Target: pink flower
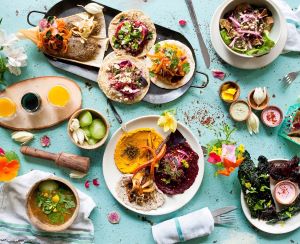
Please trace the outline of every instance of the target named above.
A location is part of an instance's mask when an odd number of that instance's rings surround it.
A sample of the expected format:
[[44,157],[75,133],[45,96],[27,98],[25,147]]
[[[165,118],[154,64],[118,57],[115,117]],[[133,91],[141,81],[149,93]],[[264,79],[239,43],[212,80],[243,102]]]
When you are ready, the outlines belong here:
[[48,21],[46,19],[42,19],[41,21],[40,19],[39,26],[41,30],[43,30],[48,27],[49,27]]
[[1,148],[0,149],[0,156],[4,156],[5,155],[5,151]]
[[90,187],[90,183],[88,179],[85,183],[85,188],[89,189],[88,188]]
[[92,180],[93,185],[95,186],[99,186],[100,184],[98,180],[98,178],[96,178]]
[[235,153],[236,147],[235,145],[229,145],[223,144],[222,147],[222,154],[221,156],[224,161],[224,157],[225,158],[230,161],[235,163],[236,161],[236,157]]
[[209,155],[208,162],[214,164],[221,162],[221,157],[214,152],[211,152]]
[[187,23],[187,21],[183,20],[179,20],[179,25],[181,26],[185,26]]
[[118,224],[120,221],[120,214],[118,212],[114,211],[112,212],[110,212],[107,217],[109,222],[112,224]]
[[50,138],[46,135],[44,135],[44,136],[40,138],[40,142],[42,147],[49,147],[51,143]]
[[225,73],[223,71],[217,70],[213,70],[212,73],[214,78],[217,78],[221,80],[224,80],[225,76]]

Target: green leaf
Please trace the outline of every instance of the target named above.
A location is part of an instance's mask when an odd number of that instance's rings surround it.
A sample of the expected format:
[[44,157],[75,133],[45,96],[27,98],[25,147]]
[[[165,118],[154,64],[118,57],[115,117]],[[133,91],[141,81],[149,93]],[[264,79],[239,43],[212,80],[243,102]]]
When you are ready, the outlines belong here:
[[20,162],[20,160],[18,156],[15,152],[11,151],[7,151],[5,154],[6,159],[9,161],[16,160]]
[[151,76],[152,78],[155,77],[155,73],[153,71],[149,71],[150,78]]
[[229,45],[231,42],[231,40],[229,36],[228,35],[227,31],[224,29],[220,31],[220,34],[222,38],[226,45]]
[[260,47],[254,48],[246,52],[246,54],[250,56],[255,55],[261,56],[262,55],[269,53],[271,49],[275,46],[275,42],[272,40],[271,40],[267,31],[265,31],[263,35],[263,41],[264,43]]
[[149,32],[146,37],[146,40],[150,40],[153,39],[153,33],[151,32]]
[[175,69],[176,69],[179,63],[179,58],[175,57],[171,59],[171,61],[170,68],[174,70]]
[[160,49],[161,45],[159,43],[155,45],[155,53],[158,53]]
[[183,70],[185,73],[185,74],[189,73],[190,69],[190,64],[188,63],[184,63],[182,66]]

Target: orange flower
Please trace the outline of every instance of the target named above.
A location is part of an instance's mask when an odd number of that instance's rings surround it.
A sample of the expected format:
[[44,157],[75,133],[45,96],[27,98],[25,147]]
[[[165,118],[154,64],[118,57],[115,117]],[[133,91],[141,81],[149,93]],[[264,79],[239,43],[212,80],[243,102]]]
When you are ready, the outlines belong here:
[[5,181],[3,182],[9,181],[13,179],[17,176],[19,168],[20,168],[20,164],[19,164],[18,160],[13,160],[9,162],[8,161],[5,157],[0,157],[0,181]]

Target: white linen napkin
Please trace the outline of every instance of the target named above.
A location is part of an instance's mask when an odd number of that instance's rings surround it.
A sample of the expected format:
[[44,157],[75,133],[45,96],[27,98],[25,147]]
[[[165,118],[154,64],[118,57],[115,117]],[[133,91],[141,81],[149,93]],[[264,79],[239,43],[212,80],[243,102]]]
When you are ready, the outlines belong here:
[[82,243],[86,244],[90,243],[94,243],[94,227],[92,222],[89,218],[90,213],[96,206],[95,202],[91,198],[77,189],[80,200],[80,209],[77,217],[74,222],[66,231],[53,233],[41,231],[33,227],[30,223],[26,213],[25,203],[26,201],[26,195],[30,187],[36,182],[49,176],[53,176],[53,174],[37,170],[33,170],[26,174],[18,177],[11,181],[0,186],[0,244],[13,243],[32,243],[47,244]]
[[284,52],[289,52],[291,51],[300,52],[300,4],[296,11],[293,11],[290,7],[285,1],[281,0],[276,0],[273,2],[275,2],[283,14],[287,21],[288,35],[287,41],[284,50]]
[[174,218],[152,226],[152,232],[154,240],[158,244],[169,244],[181,242],[200,237],[208,235],[214,230],[214,220],[212,214],[208,208],[204,208],[188,214],[177,218]]

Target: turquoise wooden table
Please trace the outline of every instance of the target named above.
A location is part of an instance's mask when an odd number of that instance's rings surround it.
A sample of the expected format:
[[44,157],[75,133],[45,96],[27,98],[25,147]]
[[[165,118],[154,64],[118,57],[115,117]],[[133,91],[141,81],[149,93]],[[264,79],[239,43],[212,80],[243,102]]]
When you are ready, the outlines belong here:
[[[151,232],[151,225],[173,217],[182,215],[206,206],[213,209],[229,205],[238,205],[236,226],[231,227],[216,227],[214,231],[210,236],[188,242],[189,243],[298,243],[300,239],[300,230],[291,233],[277,236],[262,233],[251,226],[242,213],[240,202],[240,188],[236,172],[230,177],[214,177],[214,168],[206,162],[204,179],[196,196],[184,208],[169,215],[145,218],[129,211],[119,205],[109,192],[104,181],[102,171],[102,157],[105,145],[99,149],[94,151],[81,150],[71,143],[66,132],[66,122],[53,128],[37,132],[36,138],[30,145],[41,149],[39,138],[46,133],[51,139],[51,145],[47,150],[55,152],[63,151],[91,157],[92,165],[87,179],[99,178],[101,184],[98,188],[92,187],[87,191],[84,186],[85,179],[71,181],[77,187],[92,197],[98,206],[91,215],[95,228],[95,243],[153,243]],[[205,90],[190,89],[187,94],[173,102],[163,105],[153,105],[143,102],[133,106],[117,105],[117,109],[125,121],[147,114],[158,114],[167,109],[177,108],[177,119],[189,126],[202,145],[208,143],[213,137],[213,130],[221,127],[224,122],[233,125],[228,116],[228,108],[220,100],[218,96],[218,88],[221,82],[211,77],[211,71],[206,69],[200,53],[198,44],[184,0],[129,0],[125,1],[117,0],[112,1],[102,0],[101,3],[122,10],[137,8],[142,10],[149,15],[156,23],[181,32],[188,38],[195,49],[198,63],[197,69],[209,74],[211,82]],[[209,25],[213,12],[223,0],[193,0],[201,26],[201,30],[210,53],[212,61],[211,68],[224,70],[228,75],[226,79],[237,80],[242,89],[241,97],[245,99],[249,90],[259,86],[266,86],[272,98],[272,103],[281,107],[285,113],[289,105],[296,103],[300,87],[299,81],[288,88],[284,88],[279,79],[289,72],[299,69],[300,63],[299,52],[280,56],[275,62],[265,68],[252,71],[239,70],[223,63],[217,56],[212,47],[209,35]],[[7,76],[7,80],[12,83],[35,76],[52,75],[59,75],[68,77],[76,81],[81,87],[83,94],[83,107],[93,108],[105,114],[111,123],[111,135],[119,126],[107,104],[106,99],[97,86],[84,79],[52,67],[47,61],[44,55],[38,51],[34,45],[26,41],[21,44],[25,46],[29,58],[28,65],[19,77]],[[277,129],[268,129],[262,126],[258,136],[249,136],[245,124],[235,124],[238,130],[235,134],[235,138],[239,143],[243,143],[255,159],[262,154],[270,158],[289,158],[299,152],[299,147],[277,136]],[[0,14],[3,19],[1,27],[10,32],[15,32],[22,28],[29,27],[26,21],[26,15],[31,10],[38,10],[45,11],[59,0],[1,0]],[[46,161],[27,159],[20,155],[21,159],[21,167],[20,174],[24,174],[33,169],[55,172],[59,176],[68,178],[67,172],[56,168]],[[10,137],[11,132],[0,127],[0,147],[18,151],[20,146],[13,142]],[[121,222],[117,225],[112,225],[107,220],[107,214],[114,210],[121,214]],[[288,0],[291,7],[296,8],[299,4],[299,0]],[[187,25],[183,28],[177,23],[181,19],[187,20]],[[200,77],[196,77],[195,81],[200,81]]]

